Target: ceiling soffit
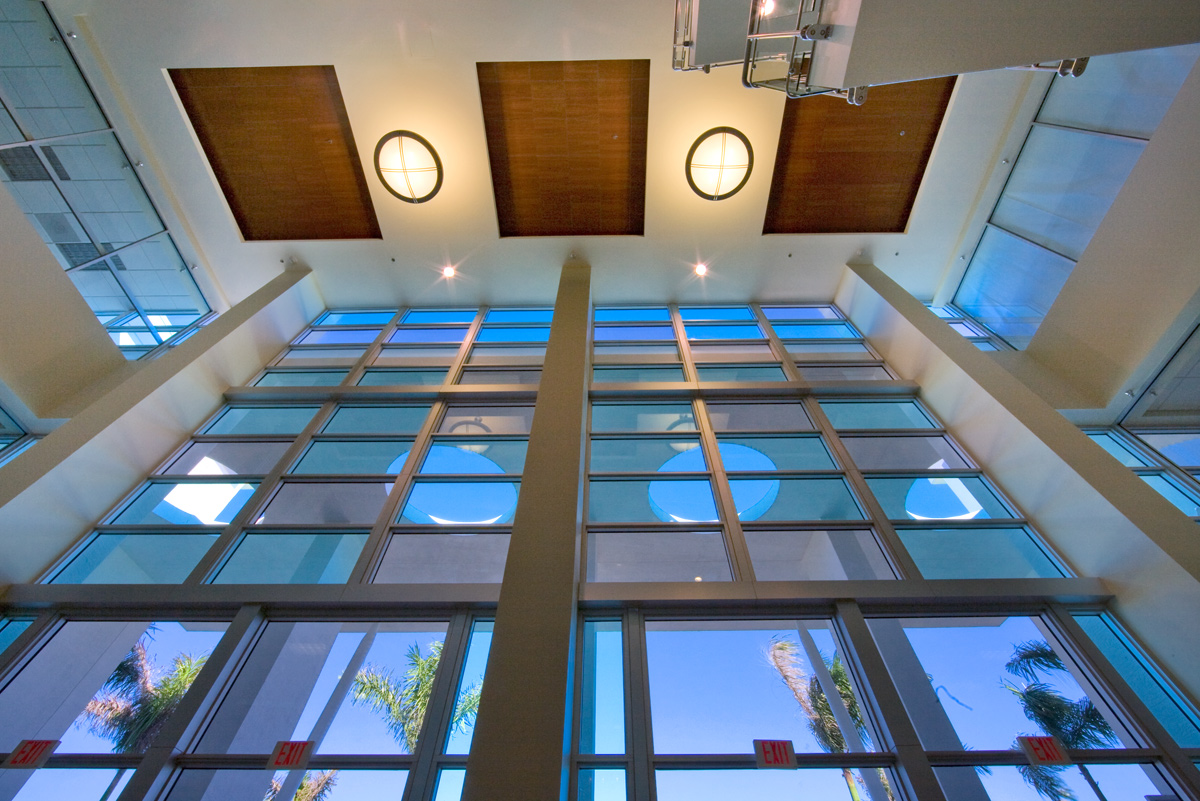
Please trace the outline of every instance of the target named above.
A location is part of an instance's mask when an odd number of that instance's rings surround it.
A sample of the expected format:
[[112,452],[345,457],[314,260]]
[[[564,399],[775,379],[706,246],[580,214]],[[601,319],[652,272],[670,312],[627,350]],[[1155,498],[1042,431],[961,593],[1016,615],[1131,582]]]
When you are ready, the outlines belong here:
[[333,66],[276,67],[175,69],[169,72],[195,132],[245,240],[380,239],[380,231]]

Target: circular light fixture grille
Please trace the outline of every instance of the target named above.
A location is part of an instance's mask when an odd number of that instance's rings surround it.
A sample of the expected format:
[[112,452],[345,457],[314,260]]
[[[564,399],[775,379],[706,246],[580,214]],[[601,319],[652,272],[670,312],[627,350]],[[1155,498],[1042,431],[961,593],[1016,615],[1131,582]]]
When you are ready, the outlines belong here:
[[408,131],[398,130],[385,135],[376,146],[374,161],[377,174],[384,185],[391,193],[402,200],[412,203],[422,203],[434,197],[440,189],[443,181],[443,168],[439,156],[431,144],[418,134]]
[[689,186],[700,196],[710,200],[723,200],[738,192],[747,182],[753,167],[753,150],[746,136],[732,127],[718,127],[705,132],[693,143],[686,160],[685,170]]

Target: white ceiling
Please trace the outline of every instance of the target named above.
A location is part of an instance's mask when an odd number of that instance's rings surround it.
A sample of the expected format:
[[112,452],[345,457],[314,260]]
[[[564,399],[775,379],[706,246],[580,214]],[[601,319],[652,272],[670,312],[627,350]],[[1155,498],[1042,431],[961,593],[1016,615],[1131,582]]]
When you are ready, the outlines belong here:
[[[552,301],[560,265],[571,251],[593,264],[593,295],[597,302],[649,300],[830,299],[846,262],[861,251],[918,297],[932,297],[977,235],[975,228],[999,191],[996,166],[1009,147],[1009,130],[1019,130],[1031,74],[1007,71],[968,75],[959,82],[905,235],[761,235],[784,99],[782,93],[742,88],[738,68],[715,69],[711,74],[675,72],[670,68],[673,0],[630,0],[499,3],[494,0],[303,2],[292,0],[50,0],[49,5],[63,29],[79,33],[71,45],[107,109],[124,113],[114,120],[134,161],[144,161],[143,178],[215,304],[236,303],[278,273],[292,256],[312,267],[329,306]],[[651,65],[645,237],[499,238],[475,68],[477,61],[600,59],[650,59]],[[244,242],[169,83],[168,68],[297,65],[330,64],[335,67],[384,238],[380,241]],[[741,194],[719,203],[702,200],[689,190],[682,169],[687,149],[698,134],[717,125],[732,125],[747,133],[755,149],[756,170]],[[379,137],[399,127],[417,131],[436,145],[445,166],[445,184],[434,201],[416,206],[395,200],[377,181],[370,160]],[[699,259],[711,265],[707,279],[693,277],[690,266]],[[459,275],[449,282],[440,275],[444,264],[457,264]]]

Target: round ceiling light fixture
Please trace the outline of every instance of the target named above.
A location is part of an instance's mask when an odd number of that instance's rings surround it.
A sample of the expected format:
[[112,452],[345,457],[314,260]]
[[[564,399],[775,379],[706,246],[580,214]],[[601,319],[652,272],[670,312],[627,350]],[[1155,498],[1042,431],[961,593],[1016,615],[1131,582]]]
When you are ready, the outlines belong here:
[[375,150],[374,161],[377,175],[388,191],[401,200],[411,203],[423,203],[433,198],[441,188],[443,180],[443,166],[437,152],[427,140],[412,131],[398,130],[387,134],[379,142]]
[[685,165],[685,171],[689,186],[700,196],[709,200],[722,200],[736,194],[747,182],[753,168],[753,151],[749,141],[743,133],[731,127],[716,127],[702,134],[693,144],[688,153]]

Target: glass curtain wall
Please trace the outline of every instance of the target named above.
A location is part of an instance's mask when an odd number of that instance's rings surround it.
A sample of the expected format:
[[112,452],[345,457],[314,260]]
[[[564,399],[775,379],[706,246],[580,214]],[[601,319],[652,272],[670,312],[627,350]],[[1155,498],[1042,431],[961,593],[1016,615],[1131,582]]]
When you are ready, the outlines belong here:
[[211,311],[140,181],[135,164],[131,163],[43,3],[26,0],[0,0],[0,34],[5,44],[0,50],[0,178],[115,342],[130,359],[139,358],[198,323]]
[[955,295],[953,304],[1017,350],[1026,347],[1109,209],[1196,60],[1200,45],[1092,57],[1082,77],[1054,77]]
[[[1193,706],[1106,610],[1092,583],[1078,578],[922,402],[916,385],[899,380],[833,305],[749,305],[596,308],[590,400],[581,428],[586,468],[569,801],[723,798],[775,794],[863,800],[1189,797],[1199,787],[1200,723]],[[321,315],[244,387],[231,388],[215,414],[24,592],[40,600],[0,608],[0,755],[27,738],[62,741],[41,770],[0,771],[0,800],[239,799],[454,801],[461,796],[526,457],[553,309],[335,309]],[[1041,733],[1058,735],[1075,758],[1070,766],[1032,772],[1014,738]],[[754,740],[791,740],[798,770],[755,770]],[[264,767],[279,741],[312,742],[308,763],[277,771]]]

